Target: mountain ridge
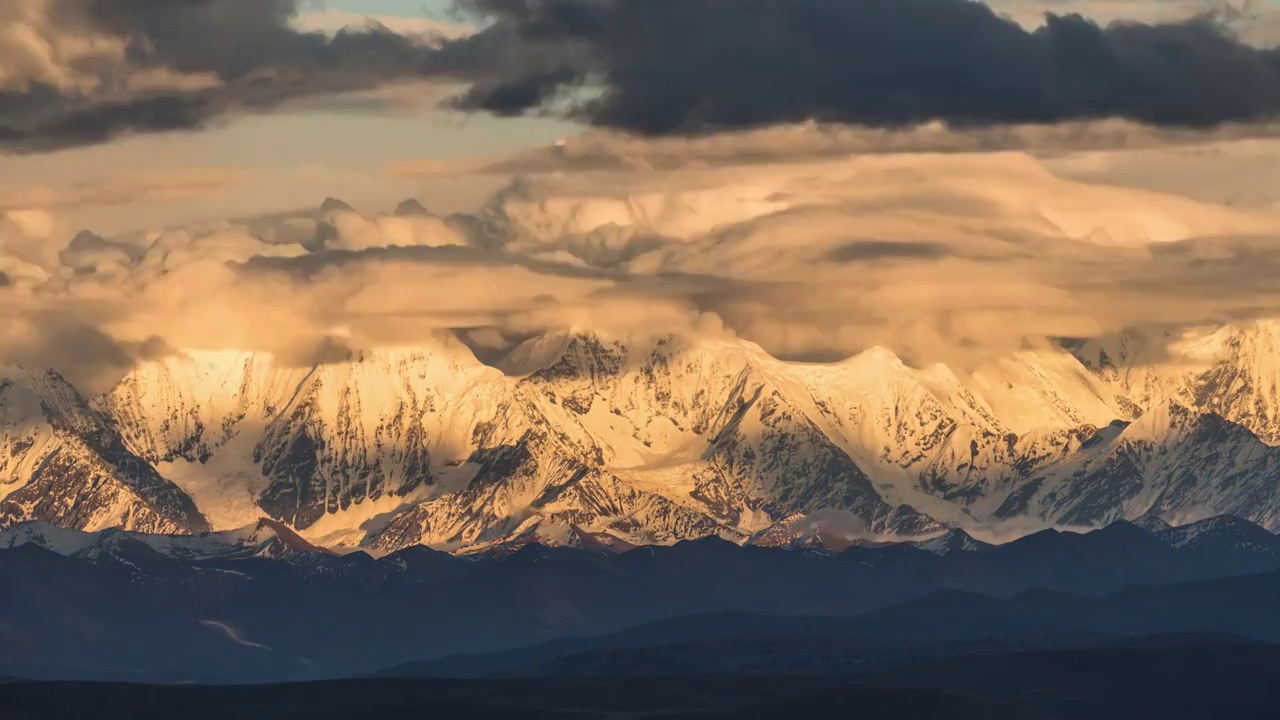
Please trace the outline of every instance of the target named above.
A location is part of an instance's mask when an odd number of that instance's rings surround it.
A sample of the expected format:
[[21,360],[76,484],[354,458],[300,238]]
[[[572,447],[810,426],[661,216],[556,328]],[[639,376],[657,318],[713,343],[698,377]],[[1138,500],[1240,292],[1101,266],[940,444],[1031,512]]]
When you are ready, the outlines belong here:
[[[1244,400],[1224,405],[1222,390],[1190,392],[1166,367],[1122,365],[1142,358],[1097,343],[1027,351],[961,375],[939,365],[913,369],[882,347],[827,365],[780,362],[749,342],[728,338],[672,336],[617,338],[582,332],[528,340],[495,367],[482,362],[457,336],[443,332],[416,345],[364,352],[323,364],[302,367],[262,354],[202,350],[145,362],[106,395],[87,401],[64,382],[26,371],[6,370],[0,392],[7,420],[0,439],[9,449],[0,468],[0,526],[41,519],[79,530],[115,526],[161,533],[240,528],[263,517],[286,523],[313,543],[391,551],[419,543],[460,552],[513,541],[543,522],[547,538],[573,526],[589,537],[630,545],[665,544],[712,534],[742,543],[789,519],[822,511],[845,513],[855,526],[849,537],[927,540],[956,527],[982,535],[1006,525],[1096,526],[1155,513],[1184,522],[1220,514],[1238,514],[1273,530],[1280,525],[1280,457],[1270,381],[1240,385]],[[1257,323],[1222,331],[1218,359],[1196,377],[1270,378],[1270,356],[1228,373],[1252,358],[1240,347],[1263,353],[1275,328]],[[49,504],[80,497],[77,516],[24,500],[26,487],[40,487]],[[73,448],[76,462],[101,469],[102,483],[75,479],[91,473],[60,465],[63,446]],[[1160,382],[1165,398],[1141,408],[1130,389],[1154,398]],[[41,467],[57,467],[64,487],[53,487]],[[91,494],[112,491],[112,505]]]

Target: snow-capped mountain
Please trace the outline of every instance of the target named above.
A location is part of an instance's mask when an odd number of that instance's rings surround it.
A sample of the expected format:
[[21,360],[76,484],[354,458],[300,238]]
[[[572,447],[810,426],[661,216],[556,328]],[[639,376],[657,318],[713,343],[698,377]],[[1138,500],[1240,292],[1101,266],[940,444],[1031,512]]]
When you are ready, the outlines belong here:
[[[299,367],[265,354],[196,351],[144,362],[108,394],[88,402],[56,374],[8,370],[0,387],[0,524],[37,520],[88,532],[114,527],[155,534],[243,528],[265,518],[283,523],[320,546],[361,545],[387,552],[418,544],[467,553],[536,537],[543,543],[667,544],[711,535],[742,543],[793,542],[801,526],[842,540],[929,539],[957,527],[975,531],[1004,523],[1094,526],[1151,515],[1185,522],[1227,513],[1280,528],[1280,348],[1276,324],[1256,323],[1169,343],[1163,363],[1149,361],[1153,339],[1135,337],[1026,351],[962,374],[940,365],[915,369],[879,347],[837,364],[784,363],[743,340],[715,337],[608,338],[582,331],[530,339],[494,365],[485,364],[457,337],[445,333],[410,347],[381,349],[313,367]],[[841,517],[838,534],[807,519]]]
[[1169,398],[1202,410],[1212,412],[1251,431],[1270,445],[1280,444],[1280,321],[1257,321],[1219,328],[1199,329],[1176,333],[1131,331],[1116,337],[1088,342],[1075,349],[1075,354],[1112,388],[1140,408],[1150,408]]
[[0,525],[7,526],[30,520],[42,520],[66,527],[91,531],[116,527],[132,531],[156,533],[184,533],[208,530],[208,524],[191,498],[138,455],[117,431],[113,420],[96,412],[74,388],[55,371],[29,372],[20,368],[0,369]]
[[416,348],[373,352],[351,361],[304,370],[273,366],[271,359],[233,354],[175,356],[143,366],[98,403],[138,451],[191,493],[216,526],[235,526],[261,513],[286,521],[319,541],[368,543],[386,551],[421,543],[460,549],[518,536],[545,519],[634,542],[663,543],[713,534],[739,540],[790,513],[834,507],[859,513],[877,533],[932,534],[943,528],[922,514],[885,503],[860,468],[816,426],[769,367],[777,362],[745,343],[668,338],[646,343],[607,342],[590,333],[537,339],[517,349],[507,361],[527,366],[516,376],[482,364],[455,337],[443,336]]

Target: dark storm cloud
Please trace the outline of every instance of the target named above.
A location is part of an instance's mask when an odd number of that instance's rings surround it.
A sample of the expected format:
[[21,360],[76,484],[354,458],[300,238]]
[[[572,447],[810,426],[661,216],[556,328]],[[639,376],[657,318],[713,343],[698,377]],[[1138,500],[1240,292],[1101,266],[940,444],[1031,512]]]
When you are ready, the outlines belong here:
[[[92,26],[130,40],[130,58],[144,65],[153,64],[186,72],[215,72],[222,80],[237,81],[263,71],[310,73],[331,72],[343,76],[358,75],[371,80],[384,73],[405,74],[424,58],[424,48],[384,28],[342,32],[331,38],[319,33],[300,32],[289,24],[299,10],[299,0],[58,0],[58,5],[76,17],[86,17]],[[324,83],[324,78],[316,77],[315,83]]]
[[469,0],[468,7],[495,20],[488,30],[445,48],[451,64],[481,73],[482,79],[456,101],[461,108],[505,114],[546,108],[578,85],[598,86],[603,94],[574,108],[577,114],[592,124],[653,135],[731,130],[813,119],[887,127],[942,119],[961,126],[1120,117],[1160,125],[1197,127],[1270,118],[1280,112],[1280,53],[1243,44],[1207,16],[1164,26],[1120,23],[1103,28],[1078,15],[1048,16],[1043,27],[1030,32],[972,0],[699,0],[695,2],[640,0]]
[[[0,149],[22,152],[40,152],[72,146],[100,143],[127,132],[143,132],[196,128],[218,114],[221,104],[213,93],[204,93],[191,97],[169,96],[83,104],[72,99],[63,97],[49,87],[37,87],[34,92],[44,101],[30,102],[14,93],[0,93]],[[23,113],[24,106],[31,111]]]
[[[13,5],[0,9],[0,22],[15,25],[19,31],[0,41],[0,151],[31,152],[105,141],[124,133],[196,128],[229,112],[270,108],[292,99],[366,89],[417,76],[431,48],[378,26],[339,32],[334,37],[295,30],[288,22],[298,12],[299,0],[50,0],[3,0]],[[84,47],[86,37],[120,52],[105,51],[68,58],[57,52],[41,52],[62,44]],[[43,55],[56,63],[26,77],[2,71],[29,68]],[[51,77],[76,77],[75,84],[54,82]],[[37,51],[29,51],[34,37]]]

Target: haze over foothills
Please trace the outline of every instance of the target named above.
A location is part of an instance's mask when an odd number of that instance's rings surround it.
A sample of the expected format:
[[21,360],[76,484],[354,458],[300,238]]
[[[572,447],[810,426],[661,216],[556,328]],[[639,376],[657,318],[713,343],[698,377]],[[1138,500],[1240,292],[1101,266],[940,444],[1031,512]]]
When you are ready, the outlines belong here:
[[[997,540],[1049,525],[1091,527],[1152,513],[1187,522],[1226,513],[1280,527],[1280,492],[1271,481],[1280,458],[1280,190],[1280,8],[1271,2],[874,0],[526,1],[8,0],[0,10],[0,362],[10,366],[0,516],[6,525],[39,520],[83,530],[226,531],[271,517],[319,544],[389,551],[420,543],[462,552],[531,533],[560,543],[575,532],[631,545],[716,535],[740,543],[806,516],[844,538],[936,535],[954,526]],[[58,483],[39,471],[54,457],[68,466]],[[1225,431],[1240,452],[1215,455]]]

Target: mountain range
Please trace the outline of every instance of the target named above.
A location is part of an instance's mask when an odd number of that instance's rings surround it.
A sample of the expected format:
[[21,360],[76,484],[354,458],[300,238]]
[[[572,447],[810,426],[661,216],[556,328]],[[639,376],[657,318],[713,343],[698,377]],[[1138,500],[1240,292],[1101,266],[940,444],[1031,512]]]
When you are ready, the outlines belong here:
[[472,677],[506,673],[619,674],[657,672],[665,658],[683,657],[689,673],[865,671],[915,659],[1098,645],[1128,638],[1175,634],[1238,636],[1257,642],[1280,642],[1271,604],[1280,578],[1280,538],[1246,521],[1223,516],[1180,527],[1122,521],[1084,534],[1047,529],[999,546],[980,543],[955,529],[942,541],[857,545],[844,550],[742,546],[716,537],[621,552],[537,544],[463,557],[415,546],[376,558],[360,550],[343,556],[313,546],[276,521],[260,521],[239,530],[167,537],[112,529],[89,533],[25,522],[0,533],[0,573],[7,581],[0,599],[0,676],[58,680],[250,683],[342,678],[365,674]]
[[1280,322],[1254,322],[1205,331],[1131,333],[1021,352],[963,373],[938,364],[915,368],[881,347],[837,363],[785,362],[737,338],[671,336],[610,338],[588,331],[532,337],[500,358],[482,361],[459,336],[445,332],[412,346],[360,352],[301,367],[263,353],[190,350],[143,362],[106,395],[85,398],[55,371],[12,368],[0,372],[0,528],[34,520],[90,532],[111,528],[164,535],[235,529],[268,518],[318,545],[386,553],[421,544],[463,555],[534,539],[543,544],[640,546],[715,536],[734,542],[789,542],[806,532],[835,547],[880,539],[928,539],[958,528],[990,541],[1044,527],[1099,527],[1118,520],[1154,516],[1181,523],[1226,514],[1280,529]]

